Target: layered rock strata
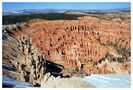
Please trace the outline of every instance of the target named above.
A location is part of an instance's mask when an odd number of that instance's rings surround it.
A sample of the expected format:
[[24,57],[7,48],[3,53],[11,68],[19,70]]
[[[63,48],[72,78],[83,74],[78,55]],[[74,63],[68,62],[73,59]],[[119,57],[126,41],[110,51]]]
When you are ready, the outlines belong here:
[[[127,20],[123,21],[117,21],[101,20],[101,19],[88,16],[87,19],[73,20],[69,21],[65,20],[59,20],[51,21],[39,19],[34,19],[27,22],[24,26],[17,28],[18,27],[11,29],[13,30],[6,30],[9,34],[17,38],[21,35],[28,35],[32,41],[34,47],[35,47],[43,54],[41,55],[45,55],[48,60],[52,62],[60,64],[60,65],[64,66],[65,70],[62,70],[64,76],[75,76],[73,75],[80,76],[78,75],[82,76],[99,73],[97,74],[115,73],[130,74],[131,68],[130,63],[131,59],[130,58],[131,48],[130,44],[131,40],[130,31],[130,21]],[[23,51],[27,54],[24,55],[29,55],[29,51]],[[33,61],[28,61],[29,65]],[[36,65],[41,62],[37,61]],[[38,58],[38,56],[37,57],[35,56],[34,58]],[[39,57],[43,57],[44,56],[39,56]],[[28,47],[24,47],[22,48],[26,48]],[[29,43],[30,45],[30,40]],[[27,57],[30,58],[32,57]]]

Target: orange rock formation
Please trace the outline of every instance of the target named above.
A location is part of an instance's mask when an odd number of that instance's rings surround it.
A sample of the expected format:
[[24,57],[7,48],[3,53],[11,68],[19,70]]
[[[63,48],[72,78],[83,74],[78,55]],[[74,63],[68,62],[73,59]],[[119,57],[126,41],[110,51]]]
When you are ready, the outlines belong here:
[[47,59],[53,62],[63,65],[67,71],[68,72],[64,71],[64,75],[73,75],[75,74],[86,75],[94,73],[124,73],[129,74],[131,70],[130,67],[130,58],[129,60],[131,47],[130,44],[131,40],[130,31],[130,21],[120,21],[122,22],[114,21],[102,20],[97,18],[91,17],[87,17],[88,19],[73,20],[69,21],[65,20],[59,20],[51,21],[39,19],[34,19],[27,22],[25,26],[9,31],[12,34],[16,36],[14,37],[18,37],[21,35],[28,35],[32,40],[33,44],[41,53],[45,55]]

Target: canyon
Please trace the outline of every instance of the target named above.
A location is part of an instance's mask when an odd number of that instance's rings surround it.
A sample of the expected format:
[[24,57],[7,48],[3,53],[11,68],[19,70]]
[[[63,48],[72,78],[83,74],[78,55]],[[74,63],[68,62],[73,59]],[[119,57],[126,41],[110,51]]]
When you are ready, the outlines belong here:
[[4,74],[5,74],[14,78],[21,81],[31,82],[36,86],[40,86],[41,81],[45,74],[50,72],[51,75],[65,77],[69,77],[73,76],[80,77],[87,76],[93,74],[131,74],[131,36],[130,23],[130,19],[126,18],[123,21],[119,18],[115,18],[110,20],[106,19],[101,19],[97,17],[94,17],[86,13],[85,16],[79,17],[78,20],[54,20],[34,19],[27,21],[22,25],[10,26],[10,25],[4,28],[4,32],[8,34],[8,37],[3,39],[3,65],[7,64],[16,68],[17,75],[10,71],[3,70]]

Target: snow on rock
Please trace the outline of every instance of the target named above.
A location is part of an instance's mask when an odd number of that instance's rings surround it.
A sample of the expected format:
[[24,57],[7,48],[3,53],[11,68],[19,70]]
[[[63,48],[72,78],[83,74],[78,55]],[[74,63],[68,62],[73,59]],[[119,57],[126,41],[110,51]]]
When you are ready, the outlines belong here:
[[2,84],[4,84],[1,86],[6,87],[22,87],[24,88],[29,87],[33,87],[33,85],[27,82],[22,82],[11,78],[6,76],[3,76],[3,80]]

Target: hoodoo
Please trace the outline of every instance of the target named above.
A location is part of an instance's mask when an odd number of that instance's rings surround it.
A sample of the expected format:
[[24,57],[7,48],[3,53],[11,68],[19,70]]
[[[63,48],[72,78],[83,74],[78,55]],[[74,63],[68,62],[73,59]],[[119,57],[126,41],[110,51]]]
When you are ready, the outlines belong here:
[[76,20],[54,20],[34,19],[27,21],[22,25],[10,26],[10,25],[4,28],[4,32],[6,32],[8,36],[3,38],[3,67],[7,69],[8,67],[4,66],[4,63],[16,68],[16,74],[3,69],[4,74],[8,74],[8,76],[12,76],[14,78],[21,81],[31,82],[36,86],[40,86],[42,81],[41,81],[45,74],[48,73],[56,77],[61,76],[61,77],[82,76],[87,76],[91,74],[130,74],[131,70],[131,48],[130,44],[131,40],[130,31],[130,19],[120,20],[114,20],[102,19],[94,17],[88,15],[81,17]]
[[[14,35],[17,38],[22,35],[26,35],[31,39],[33,44],[46,58],[52,62],[57,63],[63,65],[66,70],[68,70],[64,72],[69,73],[70,76],[78,74],[82,75],[86,75],[94,73],[125,73],[127,74],[130,73],[130,62],[129,64],[130,58],[129,60],[130,54],[130,22],[128,21],[119,22],[115,21],[110,21],[97,19],[93,17],[89,18],[88,16],[89,20],[70,20],[72,21],[63,20],[47,21],[49,20],[36,19],[28,21],[25,26],[18,28],[13,29],[15,30],[10,30],[10,33]],[[112,63],[113,64],[115,65],[111,67]]]

